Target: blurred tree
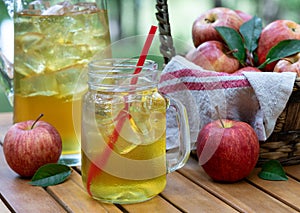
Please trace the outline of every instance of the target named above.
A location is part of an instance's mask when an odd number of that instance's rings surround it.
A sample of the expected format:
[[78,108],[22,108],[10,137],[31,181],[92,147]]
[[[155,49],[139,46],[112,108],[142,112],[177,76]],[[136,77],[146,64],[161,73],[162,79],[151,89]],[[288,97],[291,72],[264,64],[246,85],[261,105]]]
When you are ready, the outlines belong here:
[[[4,92],[0,89],[0,112],[8,112],[12,111],[12,108],[9,103],[5,95],[4,96]],[[7,11],[7,6],[4,1],[5,0],[0,0],[0,29],[2,24],[3,20],[7,19],[11,18],[10,17]],[[1,30],[0,32],[0,52],[1,50]]]
[[256,2],[261,5],[262,2],[263,6],[258,7],[262,10],[260,14],[262,14],[261,18],[265,21],[266,24],[271,22],[277,19],[279,19],[280,9],[279,1],[269,0],[264,0],[262,1]]
[[214,7],[222,7],[223,6],[222,1],[223,0],[214,0]]
[[0,25],[1,23],[4,19],[10,18],[10,17],[7,11],[7,7],[5,3],[4,4],[4,0],[1,0],[0,3]]

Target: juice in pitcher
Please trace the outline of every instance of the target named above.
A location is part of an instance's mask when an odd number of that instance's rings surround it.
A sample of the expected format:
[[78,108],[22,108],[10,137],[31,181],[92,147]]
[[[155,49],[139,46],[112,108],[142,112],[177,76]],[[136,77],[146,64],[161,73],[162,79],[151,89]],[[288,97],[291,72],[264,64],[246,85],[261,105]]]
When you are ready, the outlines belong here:
[[[61,162],[70,165],[80,165],[80,142],[76,136],[73,124],[72,109],[72,105],[76,102],[81,103],[81,95],[86,89],[86,83],[85,79],[78,79],[80,75],[86,68],[87,64],[95,54],[105,49],[110,42],[110,37],[108,23],[107,10],[99,8],[95,2],[75,3],[68,1],[49,6],[49,1],[45,2],[41,1],[36,1],[30,3],[28,8],[17,12],[14,19],[15,25],[14,90],[14,122],[35,119],[39,114],[44,113],[43,120],[52,124],[59,132],[62,138],[63,146]],[[76,94],[77,99],[73,98]]]

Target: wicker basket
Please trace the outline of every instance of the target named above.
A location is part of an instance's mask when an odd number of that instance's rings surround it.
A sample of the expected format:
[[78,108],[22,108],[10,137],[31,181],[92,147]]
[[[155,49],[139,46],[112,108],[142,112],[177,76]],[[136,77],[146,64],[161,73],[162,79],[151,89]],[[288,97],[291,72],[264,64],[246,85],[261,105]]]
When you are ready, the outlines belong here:
[[[264,162],[271,159],[275,159],[280,161],[282,165],[294,165],[300,163],[300,77],[295,82],[294,89],[284,110],[278,118],[276,122],[275,128],[273,132],[269,138],[265,141],[260,141],[260,156],[258,161],[257,166],[261,166]],[[173,44],[173,40],[171,34],[171,29],[170,27],[167,0],[157,0],[156,8],[157,10],[156,17],[158,21],[160,36],[159,36],[161,45],[160,46],[160,51],[164,58],[165,64],[169,62],[172,57],[176,55],[176,52]]]

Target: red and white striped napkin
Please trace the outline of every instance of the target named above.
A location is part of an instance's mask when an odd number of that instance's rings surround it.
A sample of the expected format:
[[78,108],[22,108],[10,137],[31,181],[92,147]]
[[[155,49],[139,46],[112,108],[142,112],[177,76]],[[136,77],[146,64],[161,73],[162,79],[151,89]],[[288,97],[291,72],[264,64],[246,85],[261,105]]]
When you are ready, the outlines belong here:
[[[195,144],[199,132],[202,127],[213,120],[219,119],[216,109],[216,105],[218,107],[221,117],[230,119],[243,121],[248,123],[253,127],[261,141],[265,140],[269,137],[273,130],[277,119],[283,110],[291,94],[296,77],[295,73],[288,72],[284,73],[262,72],[243,72],[235,75],[205,70],[180,56],[175,56],[163,69],[158,87],[160,92],[181,101],[187,109],[191,136],[191,143]],[[168,112],[167,133],[167,150],[178,146],[178,137],[177,122],[171,112]]]

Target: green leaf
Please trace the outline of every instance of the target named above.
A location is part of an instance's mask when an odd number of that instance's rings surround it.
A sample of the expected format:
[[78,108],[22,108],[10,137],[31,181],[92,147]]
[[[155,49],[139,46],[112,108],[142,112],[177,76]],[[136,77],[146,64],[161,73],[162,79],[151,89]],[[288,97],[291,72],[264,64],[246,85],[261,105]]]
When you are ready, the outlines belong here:
[[262,168],[258,175],[261,178],[267,180],[288,180],[288,178],[286,175],[284,170],[279,161],[275,160],[270,160],[266,162],[262,165]]
[[278,43],[278,44],[271,48],[266,57],[269,62],[267,63],[270,63],[277,60],[300,52],[300,40],[294,39],[290,39],[288,40],[284,40]]
[[68,166],[61,164],[50,163],[43,166],[38,169],[34,175],[29,183],[30,185],[45,187],[58,184],[63,182],[70,176],[71,172],[71,168]]
[[1,25],[1,21],[5,19],[9,19],[10,18],[7,11],[7,7],[4,2],[5,1],[0,1],[0,23]]
[[245,64],[246,54],[246,50],[244,46],[243,40],[239,33],[235,30],[231,28],[223,26],[218,26],[220,27],[214,27],[221,36],[228,46],[230,50],[235,51],[234,53],[233,51],[233,56],[238,59],[241,64]]
[[252,53],[257,47],[259,38],[262,30],[262,19],[255,16],[253,18],[246,22],[242,24],[239,30],[241,34],[244,39],[246,49],[250,52]]
[[262,64],[258,67],[262,69],[265,65],[273,62],[283,58],[297,53],[300,52],[300,40],[294,39],[287,39],[289,40],[284,40],[280,42],[276,45],[270,49],[266,57],[266,61]]

